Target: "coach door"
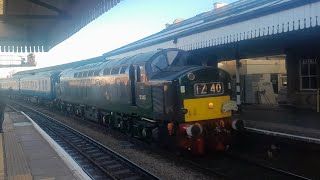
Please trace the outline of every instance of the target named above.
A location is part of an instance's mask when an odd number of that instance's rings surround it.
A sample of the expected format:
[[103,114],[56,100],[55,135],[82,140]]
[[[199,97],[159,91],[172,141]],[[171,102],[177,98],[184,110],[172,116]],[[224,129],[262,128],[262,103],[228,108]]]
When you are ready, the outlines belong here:
[[129,70],[130,87],[131,89],[130,88],[131,96],[131,105],[134,106],[136,105],[136,95],[135,90],[136,92],[135,88],[136,90],[136,74],[135,67],[132,65],[130,65]]

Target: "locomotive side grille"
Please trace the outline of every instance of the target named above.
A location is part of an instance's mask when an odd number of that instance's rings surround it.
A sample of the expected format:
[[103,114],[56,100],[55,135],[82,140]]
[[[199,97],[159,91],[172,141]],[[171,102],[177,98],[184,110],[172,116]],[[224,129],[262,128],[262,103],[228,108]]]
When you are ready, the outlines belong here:
[[163,86],[152,86],[152,94],[153,108],[153,112],[158,113],[164,113],[164,95]]

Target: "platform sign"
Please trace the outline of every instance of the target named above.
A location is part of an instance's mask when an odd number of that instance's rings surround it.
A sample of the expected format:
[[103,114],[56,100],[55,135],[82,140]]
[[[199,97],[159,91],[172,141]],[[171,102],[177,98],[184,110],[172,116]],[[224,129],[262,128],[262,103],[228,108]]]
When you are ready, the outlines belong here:
[[318,64],[319,60],[316,58],[312,58],[308,59],[302,59],[302,64]]

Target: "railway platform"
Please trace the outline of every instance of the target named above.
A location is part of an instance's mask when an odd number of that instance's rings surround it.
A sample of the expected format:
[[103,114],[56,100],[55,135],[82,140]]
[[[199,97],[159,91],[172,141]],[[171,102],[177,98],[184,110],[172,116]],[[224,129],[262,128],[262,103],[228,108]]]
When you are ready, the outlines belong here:
[[320,144],[320,113],[315,112],[315,111],[299,109],[291,106],[286,106],[276,105],[272,106],[260,105],[242,105],[242,111],[239,116],[240,118],[246,122],[246,130],[259,133],[271,135],[278,136],[304,141]]
[[76,166],[73,166],[67,155],[63,156],[61,152],[57,152],[51,142],[41,134],[30,120],[20,112],[6,111],[5,116],[5,120],[3,125],[4,129],[4,133],[0,134],[0,179],[16,180],[41,179],[51,180],[52,179],[70,180],[75,179],[81,179],[83,178],[80,171],[76,169]]

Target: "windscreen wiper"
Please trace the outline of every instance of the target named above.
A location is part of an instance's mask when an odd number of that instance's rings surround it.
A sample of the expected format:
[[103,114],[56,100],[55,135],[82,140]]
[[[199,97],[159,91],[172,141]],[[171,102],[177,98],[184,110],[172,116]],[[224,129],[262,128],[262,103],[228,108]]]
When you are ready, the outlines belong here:
[[158,66],[154,64],[155,67],[162,72],[165,71],[159,67]]

